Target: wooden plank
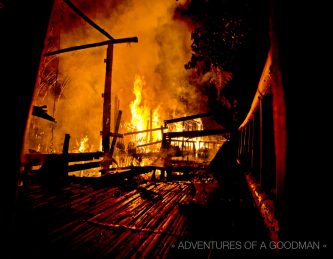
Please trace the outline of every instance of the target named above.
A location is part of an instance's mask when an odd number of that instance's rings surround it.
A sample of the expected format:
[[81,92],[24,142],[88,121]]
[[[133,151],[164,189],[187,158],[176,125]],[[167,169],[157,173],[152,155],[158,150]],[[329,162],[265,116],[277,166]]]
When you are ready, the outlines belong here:
[[210,129],[212,130],[208,130],[190,131],[174,132],[170,132],[164,133],[165,137],[170,139],[173,138],[186,137],[190,138],[206,136],[213,135],[218,135],[227,133],[230,132],[224,129]]
[[45,53],[44,56],[50,56],[64,53],[73,51],[85,49],[95,47],[104,46],[110,44],[114,45],[112,44],[128,43],[132,42],[136,43],[138,42],[138,38],[136,37],[126,37],[128,38],[123,38],[105,41],[94,43],[87,44],[75,46],[70,47],[61,49],[60,50],[52,51]]
[[138,134],[148,132],[156,131],[164,129],[167,129],[167,127],[160,127],[158,128],[150,129],[138,131],[128,132],[124,133],[123,136],[131,135],[136,134]]
[[172,123],[181,122],[188,120],[191,120],[199,118],[210,117],[214,115],[213,113],[201,113],[203,114],[199,114],[187,116],[177,118],[166,120],[164,120],[165,127],[168,124]]

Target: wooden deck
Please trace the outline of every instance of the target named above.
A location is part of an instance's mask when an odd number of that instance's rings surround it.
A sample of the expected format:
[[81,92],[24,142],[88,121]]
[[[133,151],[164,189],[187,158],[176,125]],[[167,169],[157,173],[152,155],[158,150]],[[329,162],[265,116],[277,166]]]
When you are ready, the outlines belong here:
[[223,204],[218,208],[214,207],[202,208],[189,208],[182,205],[187,203],[193,198],[194,192],[193,184],[189,181],[172,181],[148,182],[137,185],[133,183],[124,184],[120,186],[111,186],[101,185],[96,182],[91,183],[74,181],[66,184],[60,192],[51,192],[37,184],[30,184],[20,190],[17,211],[17,223],[16,236],[19,249],[14,253],[20,256],[39,258],[170,258],[188,256],[198,256],[203,259],[224,252],[219,250],[190,250],[178,249],[179,244],[184,241],[211,240],[242,240],[264,238],[263,230],[253,207],[243,204],[241,210],[233,220],[229,208]]

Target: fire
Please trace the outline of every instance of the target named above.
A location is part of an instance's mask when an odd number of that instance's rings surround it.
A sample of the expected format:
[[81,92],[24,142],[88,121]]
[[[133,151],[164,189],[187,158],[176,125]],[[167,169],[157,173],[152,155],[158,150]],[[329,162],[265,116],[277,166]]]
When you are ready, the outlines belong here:
[[[159,108],[153,109],[146,104],[142,96],[142,92],[146,84],[143,76],[137,75],[136,74],[134,82],[133,92],[135,96],[135,100],[131,102],[130,107],[132,117],[130,127],[132,131],[140,131],[152,128],[160,127],[161,123],[160,124]],[[135,138],[135,142],[140,145],[144,143],[156,141],[161,139],[161,131],[154,131],[152,132],[136,134]]]
[[[159,108],[158,108],[154,110],[152,118],[152,126],[153,128],[157,128],[161,126],[159,112]],[[162,139],[162,135],[161,131],[153,131],[152,134],[152,139],[150,140],[151,142],[155,141],[160,140]]]
[[[203,124],[201,119],[199,118],[197,119],[192,120],[189,122],[178,122],[174,123],[169,126],[169,130],[170,130],[174,132],[191,131],[194,130],[203,130]],[[194,144],[195,150],[199,150],[202,146],[202,142],[204,141],[204,137],[195,137],[197,138],[192,138],[190,141]],[[182,142],[184,139],[184,137],[179,137],[174,139],[180,141],[175,145],[178,145],[179,147],[183,147],[182,146],[181,140]]]
[[[200,142],[203,141],[204,138],[202,137],[196,137],[198,138],[194,138],[193,141],[195,141],[194,143],[196,150],[199,150],[201,147]],[[203,124],[201,119],[199,117],[198,119],[194,119],[194,120],[197,124],[197,130],[203,130]]]
[[145,129],[146,123],[149,117],[149,109],[143,104],[142,99],[142,90],[145,84],[144,78],[139,75],[136,75],[135,78],[133,92],[135,95],[135,99],[130,105],[131,112],[132,116],[131,124],[135,130],[139,131]]
[[89,139],[87,135],[83,137],[80,142],[78,150],[80,153],[85,152],[87,151],[89,147],[88,142]]
[[176,122],[178,123],[174,123],[172,130],[176,132],[180,132],[184,130],[184,126],[182,122]]

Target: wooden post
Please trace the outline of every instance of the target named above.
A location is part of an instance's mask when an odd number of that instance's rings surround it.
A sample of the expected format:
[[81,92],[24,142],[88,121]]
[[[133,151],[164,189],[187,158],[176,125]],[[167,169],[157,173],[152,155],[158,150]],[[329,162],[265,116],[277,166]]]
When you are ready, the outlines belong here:
[[[182,152],[182,159],[184,159],[184,137],[182,137],[182,150],[181,148]],[[184,132],[185,123],[183,120],[183,130]]]
[[252,123],[252,129],[251,144],[251,168],[253,171],[254,161],[254,145],[255,129],[255,118],[253,118]]
[[260,147],[259,163],[260,181],[260,185],[262,188],[263,184],[263,113],[262,108],[263,110],[262,103],[262,98],[260,98],[259,101],[260,109],[260,117],[259,121],[260,127],[260,137],[259,135],[260,141]]
[[250,143],[251,133],[250,129],[251,127],[250,123],[247,123],[246,127],[245,125],[246,137],[246,166],[248,168],[250,168],[250,161],[251,157],[250,148]]
[[62,153],[63,155],[67,155],[68,157],[69,144],[70,138],[70,134],[66,133],[65,135],[63,147]]
[[70,134],[66,133],[65,135],[63,147],[62,153],[63,155],[63,175],[66,175],[68,170],[69,153],[69,148]]
[[[117,118],[118,113],[119,109],[119,99],[117,95],[116,95],[114,99],[114,118]],[[113,128],[115,132],[116,130],[116,122],[114,119],[114,123]]]
[[[121,109],[120,111],[119,109],[116,123],[115,131],[115,135],[116,134],[118,133],[120,125],[122,113]],[[113,155],[117,139],[117,135],[116,135],[113,138],[110,150],[110,153],[109,151],[111,158]]]
[[161,148],[162,150],[166,148],[167,146],[166,134],[163,133],[163,125],[161,125],[161,126],[160,130],[161,128],[162,141]]
[[[152,116],[153,113],[151,108],[150,113],[150,129],[152,129],[152,128],[153,114]],[[150,142],[153,142],[153,138],[152,131],[150,131]]]
[[240,149],[239,153],[240,160],[243,164],[243,134],[244,136],[243,132],[243,128],[241,128],[240,141]]
[[247,125],[248,125],[247,123],[243,129],[244,133],[243,146],[243,157],[244,161],[243,162],[246,167],[247,167],[248,156],[247,149]]
[[108,44],[107,51],[106,59],[104,60],[106,64],[106,70],[105,83],[103,97],[103,111],[102,140],[102,144],[103,152],[107,153],[109,152],[110,142],[110,137],[109,132],[110,134],[111,112],[111,91],[112,73],[113,51],[113,44]]
[[146,128],[147,130],[146,139],[146,143],[149,143],[149,132],[148,134],[149,130],[149,124],[150,126],[149,120],[147,120],[147,124]]

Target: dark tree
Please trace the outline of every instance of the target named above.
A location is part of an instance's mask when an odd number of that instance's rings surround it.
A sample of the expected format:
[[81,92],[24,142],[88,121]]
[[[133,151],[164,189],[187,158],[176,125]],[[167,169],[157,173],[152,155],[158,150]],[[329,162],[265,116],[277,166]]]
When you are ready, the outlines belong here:
[[177,15],[186,19],[190,19],[195,28],[192,34],[192,49],[193,53],[191,59],[185,66],[188,69],[195,68],[199,61],[204,61],[214,66],[228,70],[232,69],[235,57],[242,46],[246,42],[246,38],[251,29],[251,22],[252,10],[251,1],[243,0],[207,0],[191,0],[186,6],[182,6],[177,9]]
[[226,70],[232,70],[234,64],[233,63],[238,51],[241,47],[246,35],[245,28],[242,28],[242,19],[227,19],[219,17],[215,17],[207,20],[203,26],[198,27],[193,31],[191,36],[192,40],[192,56],[189,62],[185,66],[186,69],[195,68],[200,60],[215,67],[219,67]]
[[198,77],[200,77],[214,68],[232,73],[233,79],[229,81],[222,87],[213,82],[209,82],[203,88],[203,92],[208,98],[208,109],[213,110],[218,112],[220,116],[216,118],[219,123],[228,128],[237,127],[239,122],[243,119],[244,114],[248,109],[255,92],[269,47],[268,26],[267,1],[263,0],[258,1],[244,0],[191,0],[185,5],[179,7],[176,11],[175,17],[187,20],[194,28],[191,36],[192,40],[192,55],[190,60],[185,64],[185,68],[195,70]]

